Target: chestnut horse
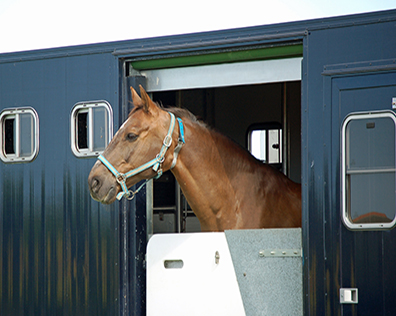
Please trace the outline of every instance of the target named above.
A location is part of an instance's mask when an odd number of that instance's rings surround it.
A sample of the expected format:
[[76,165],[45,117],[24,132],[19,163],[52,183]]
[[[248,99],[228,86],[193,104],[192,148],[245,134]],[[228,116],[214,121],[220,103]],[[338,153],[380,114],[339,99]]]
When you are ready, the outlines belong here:
[[[124,196],[132,198],[136,192],[129,191],[128,188],[141,181],[158,177],[164,172],[171,169],[187,200],[200,222],[202,231],[223,231],[227,229],[239,229],[301,227],[301,187],[273,168],[257,160],[247,151],[223,135],[207,127],[204,123],[200,122],[188,111],[178,108],[164,109],[152,101],[141,86],[141,97],[131,88],[134,107],[128,117],[91,170],[88,181],[92,198],[105,204],[109,204]],[[173,117],[178,117],[177,123]]]

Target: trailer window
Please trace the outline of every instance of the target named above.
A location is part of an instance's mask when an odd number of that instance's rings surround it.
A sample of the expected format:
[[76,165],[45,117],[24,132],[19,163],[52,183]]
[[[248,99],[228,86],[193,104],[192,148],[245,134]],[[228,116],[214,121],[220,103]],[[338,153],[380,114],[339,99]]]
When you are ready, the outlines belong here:
[[272,123],[268,124],[256,124],[250,127],[248,133],[248,146],[249,150],[253,156],[262,161],[269,164],[281,166],[282,162],[282,130],[280,124],[276,123]]
[[388,229],[393,228],[396,222],[395,167],[395,149],[396,117],[393,112],[374,112],[370,113],[360,113],[349,115],[345,120],[342,127],[342,186],[343,220],[345,225],[351,229]]
[[113,119],[111,106],[105,101],[97,101],[93,102],[81,102],[76,104],[73,108],[71,115],[71,147],[74,154],[78,157],[88,157],[97,156],[104,151],[110,140],[113,134],[113,127],[112,123]]
[[1,142],[0,159],[5,163],[28,162],[33,161],[37,156],[39,148],[39,128],[37,112],[33,108],[27,107],[26,108],[6,109],[0,113]]

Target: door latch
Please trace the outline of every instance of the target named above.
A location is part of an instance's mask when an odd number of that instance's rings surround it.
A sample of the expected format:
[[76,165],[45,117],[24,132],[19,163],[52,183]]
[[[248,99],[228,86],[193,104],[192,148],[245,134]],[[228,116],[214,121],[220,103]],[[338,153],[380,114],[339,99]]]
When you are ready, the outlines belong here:
[[357,304],[358,302],[358,289],[356,288],[340,288],[340,304]]

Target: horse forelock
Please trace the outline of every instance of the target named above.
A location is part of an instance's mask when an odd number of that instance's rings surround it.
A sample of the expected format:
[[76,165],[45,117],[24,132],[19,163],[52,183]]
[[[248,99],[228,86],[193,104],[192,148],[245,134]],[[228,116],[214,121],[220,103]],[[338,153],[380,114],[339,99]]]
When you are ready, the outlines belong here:
[[135,113],[140,110],[142,110],[144,109],[140,106],[135,106],[135,108],[134,106],[130,112],[129,111],[128,117],[127,119],[133,115]]

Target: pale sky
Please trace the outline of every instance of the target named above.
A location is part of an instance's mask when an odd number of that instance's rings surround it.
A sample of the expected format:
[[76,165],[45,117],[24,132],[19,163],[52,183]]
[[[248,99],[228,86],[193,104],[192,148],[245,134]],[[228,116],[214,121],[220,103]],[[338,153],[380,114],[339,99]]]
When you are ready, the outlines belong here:
[[244,0],[233,3],[228,1],[208,0],[191,1],[181,0],[73,0],[62,1],[54,0],[0,0],[0,53],[65,46],[169,35],[270,24],[334,16],[391,9],[396,9],[396,0]]

